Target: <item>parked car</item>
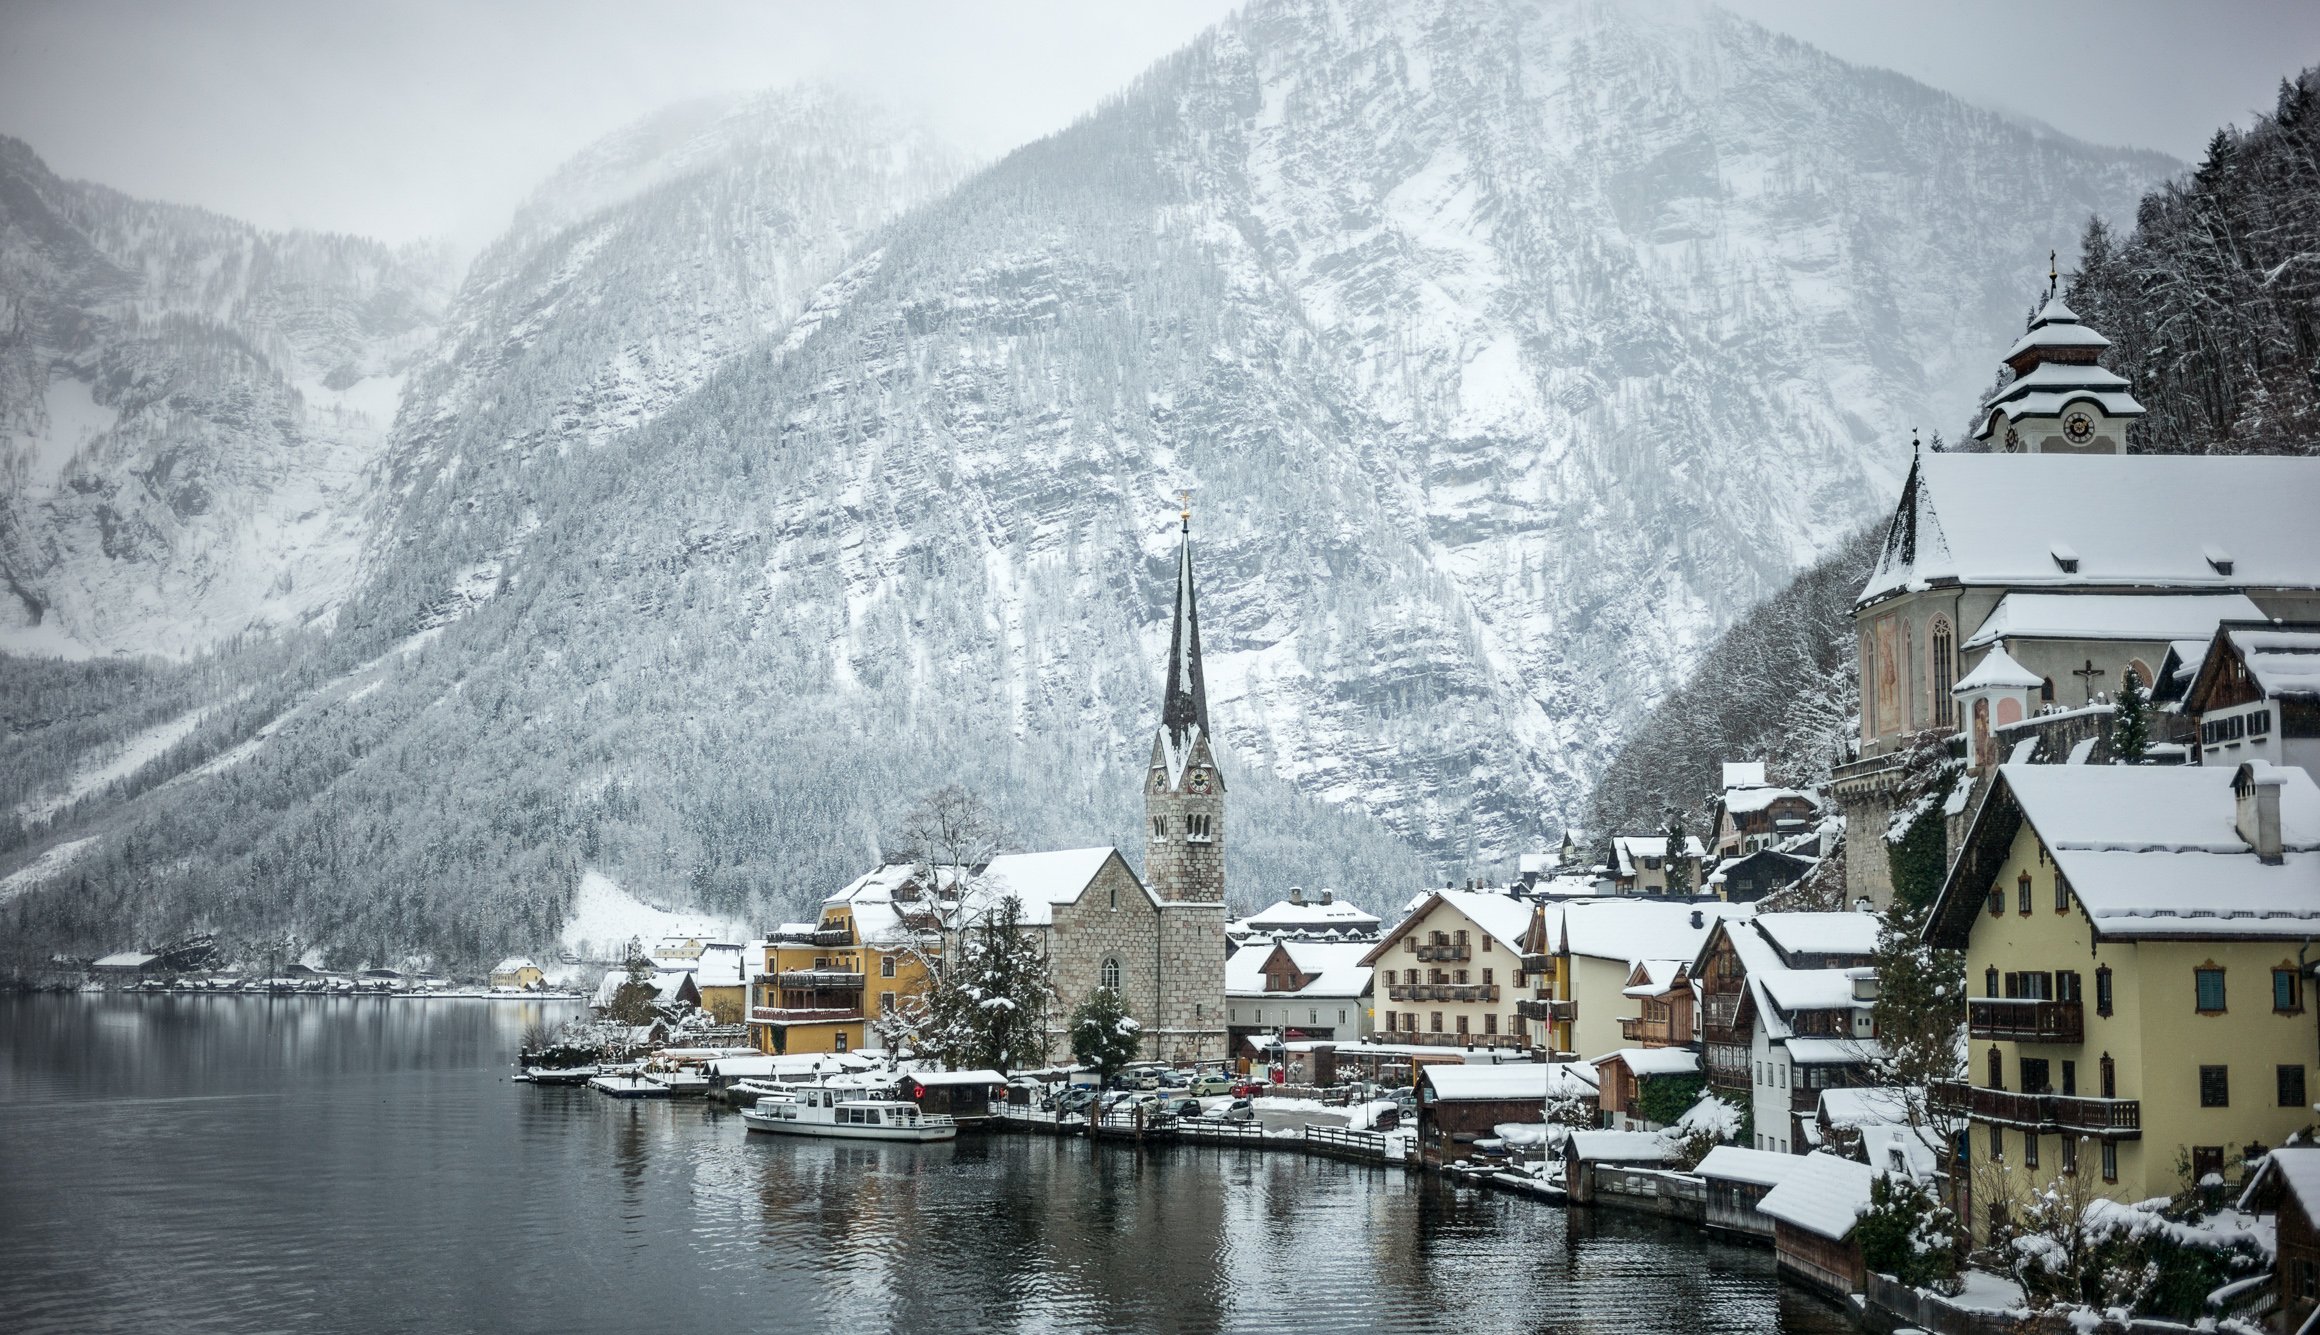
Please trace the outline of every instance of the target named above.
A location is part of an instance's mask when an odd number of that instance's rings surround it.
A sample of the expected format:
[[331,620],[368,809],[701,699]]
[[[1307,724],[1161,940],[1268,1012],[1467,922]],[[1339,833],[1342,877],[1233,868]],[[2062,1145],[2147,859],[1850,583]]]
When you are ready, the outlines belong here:
[[1160,1111],[1169,1116],[1184,1118],[1196,1118],[1203,1115],[1203,1106],[1198,1098],[1169,1098],[1162,1103]]
[[1171,1070],[1160,1073],[1159,1088],[1172,1090],[1188,1088],[1192,1082],[1191,1074],[1184,1072]]
[[1097,1091],[1090,1089],[1069,1089],[1053,1099],[1051,1106],[1058,1114],[1071,1114],[1085,1112],[1098,1099]]
[[1253,1098],[1266,1092],[1268,1086],[1262,1082],[1245,1080],[1235,1084],[1230,1088],[1229,1093],[1236,1098],[1241,1099]]
[[1210,1073],[1199,1076],[1190,1082],[1188,1092],[1195,1097],[1209,1097],[1225,1095],[1233,1092],[1235,1081],[1230,1077],[1220,1073]]
[[1249,1098],[1240,1097],[1205,1114],[1209,1119],[1236,1122],[1248,1122],[1254,1119],[1253,1104]]

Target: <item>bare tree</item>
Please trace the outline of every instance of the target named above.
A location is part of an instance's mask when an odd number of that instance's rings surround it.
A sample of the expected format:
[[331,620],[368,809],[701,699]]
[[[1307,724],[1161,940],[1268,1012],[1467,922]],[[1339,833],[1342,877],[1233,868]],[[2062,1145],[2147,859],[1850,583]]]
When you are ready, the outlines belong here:
[[912,879],[929,911],[935,914],[946,934],[964,925],[956,919],[960,906],[967,904],[980,868],[987,864],[1008,837],[1003,823],[980,797],[953,783],[927,794],[903,819],[900,827],[901,847],[913,868]]

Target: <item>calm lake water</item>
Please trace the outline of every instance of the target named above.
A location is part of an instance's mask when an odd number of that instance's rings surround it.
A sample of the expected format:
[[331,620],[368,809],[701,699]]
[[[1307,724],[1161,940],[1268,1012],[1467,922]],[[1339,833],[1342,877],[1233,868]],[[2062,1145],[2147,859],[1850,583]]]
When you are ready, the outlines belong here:
[[1146,1153],[1016,1136],[972,1137],[947,1146],[841,1146],[746,1136],[737,1117],[697,1102],[629,1102],[509,1082],[507,1062],[524,1027],[564,1008],[473,1001],[74,996],[0,999],[0,1329],[183,1331],[1056,1331],[1835,1332],[1853,1329],[1840,1313],[1775,1279],[1769,1254],[1613,1212],[1573,1213],[1391,1172],[1284,1155],[1183,1148]]

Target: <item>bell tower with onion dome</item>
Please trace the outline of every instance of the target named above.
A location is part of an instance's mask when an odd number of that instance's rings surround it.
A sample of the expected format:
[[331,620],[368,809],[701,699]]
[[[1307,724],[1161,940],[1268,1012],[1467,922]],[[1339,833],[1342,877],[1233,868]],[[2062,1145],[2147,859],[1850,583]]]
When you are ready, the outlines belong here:
[[2128,425],[2146,411],[2130,393],[2128,381],[2098,365],[2099,356],[2111,341],[2084,323],[2058,296],[2059,275],[2051,251],[2048,298],[2027,330],[2002,358],[2014,377],[1984,404],[1973,435],[1995,453],[2125,454]]

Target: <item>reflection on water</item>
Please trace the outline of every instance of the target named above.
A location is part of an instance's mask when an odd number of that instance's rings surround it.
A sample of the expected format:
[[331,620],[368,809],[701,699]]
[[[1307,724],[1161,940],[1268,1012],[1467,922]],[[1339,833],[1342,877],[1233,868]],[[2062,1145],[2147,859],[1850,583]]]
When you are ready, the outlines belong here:
[[1025,1330],[1599,1332],[1845,1331],[1840,1314],[1775,1281],[1767,1252],[1705,1242],[1692,1230],[1611,1213],[1576,1214],[1391,1172],[1289,1156],[1187,1147],[1148,1154],[1026,1137],[966,1137],[952,1145],[884,1146],[745,1137],[738,1119],[697,1102],[630,1102],[508,1083],[506,1062],[525,1026],[561,1009],[553,1005],[362,998],[94,997],[0,998],[0,1327],[22,1330],[774,1330]]

